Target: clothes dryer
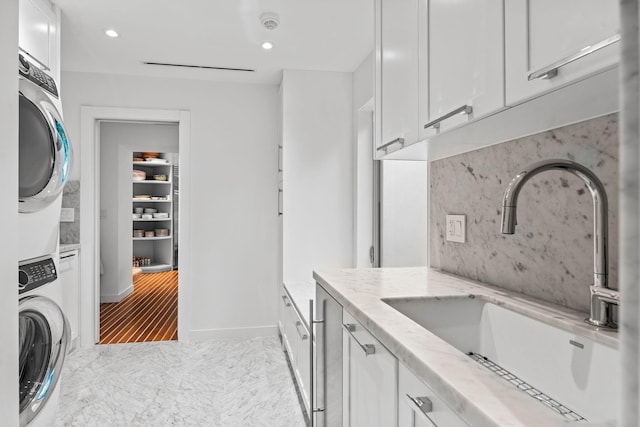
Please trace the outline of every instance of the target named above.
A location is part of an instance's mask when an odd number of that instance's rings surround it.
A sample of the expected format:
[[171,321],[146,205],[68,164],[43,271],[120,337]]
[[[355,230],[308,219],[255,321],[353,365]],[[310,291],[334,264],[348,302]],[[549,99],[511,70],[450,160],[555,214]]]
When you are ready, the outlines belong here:
[[60,375],[70,341],[71,331],[67,320],[61,308],[62,300],[62,288],[57,275],[57,253],[52,256],[41,257],[19,264],[19,407],[20,411],[19,418],[21,426],[37,427],[52,426],[58,407],[60,388]]
[[62,118],[62,109],[55,80],[20,56],[19,61],[19,224],[18,260],[26,260],[57,252],[62,190],[67,180],[71,164],[71,149]]

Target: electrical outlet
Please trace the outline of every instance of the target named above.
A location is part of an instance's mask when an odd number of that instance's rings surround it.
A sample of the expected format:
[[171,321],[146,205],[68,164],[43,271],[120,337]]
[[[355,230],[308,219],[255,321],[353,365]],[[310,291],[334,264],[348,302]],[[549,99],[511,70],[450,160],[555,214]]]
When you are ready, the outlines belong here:
[[466,243],[466,215],[446,215],[446,240],[449,241],[461,243]]
[[60,222],[74,222],[75,220],[75,212],[74,208],[62,208],[61,211]]

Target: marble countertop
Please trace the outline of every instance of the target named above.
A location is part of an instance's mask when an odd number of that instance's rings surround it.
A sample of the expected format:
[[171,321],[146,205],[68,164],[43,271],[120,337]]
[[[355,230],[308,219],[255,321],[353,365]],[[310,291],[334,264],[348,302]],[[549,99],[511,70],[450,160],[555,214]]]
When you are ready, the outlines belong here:
[[285,282],[284,286],[290,296],[293,303],[305,324],[308,330],[309,328],[309,300],[315,300],[315,283],[311,282]]
[[438,337],[383,302],[380,298],[450,296],[474,294],[513,310],[527,315],[536,319],[591,338],[608,346],[617,347],[617,332],[596,332],[584,322],[584,313],[526,297],[521,295],[427,268],[383,268],[379,269],[346,269],[314,272],[314,279],[375,336],[403,363],[434,390],[453,409],[472,425],[481,427],[566,426],[575,424],[552,411],[544,409],[541,404],[496,376]]
[[67,252],[75,250],[80,249],[80,243],[64,244],[61,243],[59,249],[59,251],[61,254]]

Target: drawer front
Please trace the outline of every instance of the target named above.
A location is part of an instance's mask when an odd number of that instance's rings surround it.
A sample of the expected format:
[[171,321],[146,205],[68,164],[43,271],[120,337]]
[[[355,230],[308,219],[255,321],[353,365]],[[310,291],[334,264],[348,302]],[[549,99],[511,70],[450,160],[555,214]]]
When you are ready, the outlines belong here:
[[399,427],[468,427],[468,425],[452,410],[424,383],[420,380],[401,363],[399,368],[398,395]]

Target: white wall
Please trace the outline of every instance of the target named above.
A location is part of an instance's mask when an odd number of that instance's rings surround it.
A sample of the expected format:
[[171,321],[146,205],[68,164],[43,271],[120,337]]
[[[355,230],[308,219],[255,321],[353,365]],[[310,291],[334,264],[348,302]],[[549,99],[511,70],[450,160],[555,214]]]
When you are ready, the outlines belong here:
[[0,145],[0,180],[3,184],[2,191],[3,203],[0,203],[0,220],[3,226],[2,238],[5,243],[0,248],[0,276],[3,284],[0,288],[0,359],[0,413],[2,417],[1,425],[18,426],[18,306],[16,272],[18,260],[15,248],[10,242],[17,242],[18,204],[18,82],[17,62],[18,52],[18,0],[2,0],[0,4],[0,26],[2,33],[0,41],[0,124],[3,130],[2,141]]
[[284,172],[283,261],[283,275],[285,283],[291,281],[312,281],[312,270],[339,267],[352,267],[353,261],[353,130],[352,77],[351,73],[285,70],[283,74],[282,91],[283,127],[282,131]]
[[381,267],[404,267],[427,266],[428,234],[428,162],[422,161],[387,160],[382,162],[382,181],[381,220],[382,224],[381,239]]
[[[132,209],[132,153],[136,151],[155,151],[167,153],[177,153],[179,149],[178,144],[178,124],[158,124],[103,122],[100,126],[100,158],[101,164],[100,217],[100,254],[104,269],[100,285],[101,302],[112,302],[119,301],[132,291],[132,279],[131,260],[133,253],[131,217]],[[168,250],[173,251],[172,247]]]
[[[180,217],[181,222],[190,221],[192,248],[189,315],[190,335],[194,338],[227,335],[275,334],[276,317],[277,209],[277,85],[251,85],[68,72],[63,72],[65,121],[78,158],[82,145],[89,141],[78,141],[81,105],[178,110],[189,110],[191,119],[191,218]],[[78,179],[80,165],[75,165],[71,179]]]

